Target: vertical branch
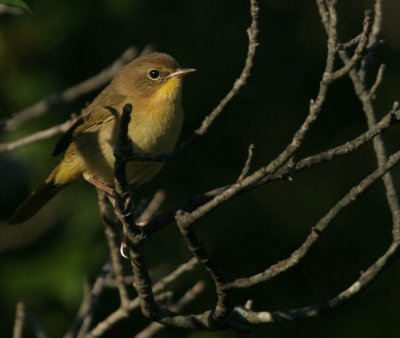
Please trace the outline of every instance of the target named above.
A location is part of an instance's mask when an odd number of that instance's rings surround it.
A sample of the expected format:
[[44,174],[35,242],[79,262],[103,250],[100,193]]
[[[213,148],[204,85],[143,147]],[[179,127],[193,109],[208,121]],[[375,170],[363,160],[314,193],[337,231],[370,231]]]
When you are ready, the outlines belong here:
[[241,181],[249,174],[252,160],[254,155],[254,144],[251,144],[248,149],[248,155],[244,165],[240,174],[237,180],[236,179],[236,183]]
[[64,338],[74,338],[76,337],[85,316],[87,314],[90,307],[90,295],[91,291],[90,286],[86,278],[85,278],[83,282],[83,294],[80,306],[76,316],[75,317],[74,321],[72,323],[69,327],[67,332],[65,333]]
[[158,319],[160,314],[160,310],[154,298],[152,287],[152,282],[147,268],[145,262],[143,254],[142,249],[141,243],[137,244],[129,241],[129,256],[131,263],[133,274],[134,280],[133,284],[136,290],[141,301],[141,310],[144,316],[151,319],[156,320]]
[[225,108],[228,103],[237,95],[242,87],[246,84],[253,66],[253,61],[256,51],[258,44],[257,35],[258,37],[258,18],[259,8],[256,0],[250,0],[250,12],[252,20],[250,26],[247,30],[248,37],[249,41],[247,54],[245,64],[239,77],[234,83],[230,91],[226,95],[220,102],[204,120],[201,125],[195,132],[196,136],[205,134],[211,125],[214,121],[221,113]]
[[126,175],[126,166],[127,162],[124,158],[124,154],[128,153],[133,152],[132,143],[128,135],[128,129],[131,118],[132,109],[133,109],[131,104],[126,104],[123,108],[119,123],[119,131],[117,139],[116,147],[114,151],[115,161],[114,175],[115,177],[114,181],[116,193],[122,198],[126,198],[130,194],[130,190]]
[[[373,51],[372,47],[377,44],[382,22],[382,0],[375,0],[375,14],[371,30],[369,34],[367,47],[371,50],[363,60],[359,71],[355,70],[355,65],[352,65],[349,75],[352,81],[355,92],[361,103],[367,122],[368,127],[371,129],[376,123],[375,111],[372,103],[373,95],[383,76],[383,67],[379,67],[377,78],[369,91],[366,82],[367,67],[369,63],[367,59]],[[400,214],[399,199],[394,184],[391,173],[387,173],[383,178],[386,194],[386,198],[392,215],[393,225],[393,238],[400,242]],[[378,162],[378,166],[383,166],[387,161],[387,156],[384,144],[380,134],[373,139],[373,147]],[[328,10],[323,0],[316,0],[319,10],[322,22],[329,35],[328,25],[330,17],[330,10]],[[345,66],[352,64],[346,50],[342,49],[338,53]]]
[[[115,205],[114,209],[116,214],[123,225],[123,238],[120,250],[122,255],[126,258],[128,257],[125,251],[127,249],[126,238],[127,236],[130,241],[141,240],[141,231],[135,222],[134,205],[134,201],[126,175],[126,169],[127,161],[126,154],[133,153],[132,143],[128,135],[128,129],[131,118],[132,109],[133,109],[131,104],[125,104],[121,115],[119,118],[119,130],[116,145],[114,152],[115,161],[114,166],[114,195]],[[117,122],[118,114],[113,108],[109,108],[115,115]]]
[[101,271],[97,277],[93,285],[89,296],[89,300],[86,312],[79,318],[77,318],[78,322],[82,324],[81,325],[78,334],[76,335],[78,338],[82,338],[86,335],[92,324],[93,319],[95,310],[98,304],[100,297],[104,291],[106,278],[111,268],[110,262],[106,262],[103,266]]
[[376,0],[374,7],[374,19],[371,32],[369,36],[368,47],[370,51],[364,58],[362,61],[361,66],[359,71],[359,75],[365,86],[366,84],[368,68],[372,60],[372,55],[374,47],[379,43],[379,35],[381,31],[383,14],[382,9],[382,0]]
[[21,302],[19,302],[16,307],[16,312],[14,324],[13,333],[13,338],[22,338],[23,329],[25,321],[25,305]]
[[197,259],[203,263],[213,280],[216,288],[217,298],[217,303],[211,317],[219,324],[233,308],[233,306],[228,288],[226,287],[227,279],[214,261],[210,259],[204,245],[199,239],[191,226],[191,223],[186,223],[184,215],[182,215],[183,211],[179,211],[176,218],[179,229],[186,242],[189,249]]
[[[373,85],[369,91],[366,84],[366,78],[368,61],[364,58],[362,65],[359,71],[353,68],[349,75],[351,79],[357,96],[362,104],[362,108],[366,118],[368,127],[371,128],[376,124],[376,113],[372,102],[372,98],[370,93],[376,90],[375,85]],[[400,213],[399,200],[391,173],[387,173],[383,178],[386,194],[386,199],[392,215],[393,227],[393,238],[400,242]],[[370,48],[377,43],[382,21],[382,0],[376,0],[375,5],[375,15],[369,39],[368,46]],[[377,161],[379,167],[383,166],[387,161],[387,156],[385,146],[381,136],[377,135],[373,140],[373,146]],[[339,55],[345,64],[349,62],[349,58],[346,51],[344,50],[339,51]],[[374,82],[379,84],[383,70],[378,71],[377,80]],[[372,49],[369,53],[373,53]]]
[[98,195],[100,213],[105,227],[105,232],[110,253],[113,273],[114,273],[115,280],[119,294],[122,309],[127,309],[130,300],[126,286],[124,282],[123,270],[120,259],[119,251],[116,245],[116,236],[113,222],[110,221],[107,210],[106,201],[107,198],[105,193],[97,189]]
[[327,0],[327,8],[329,15],[328,36],[327,45],[328,49],[326,61],[326,66],[325,73],[329,74],[333,72],[334,66],[334,62],[336,53],[337,39],[337,18],[335,6],[337,0]]
[[159,309],[155,301],[152,289],[152,283],[145,262],[142,250],[142,245],[144,237],[141,236],[140,228],[136,225],[133,210],[133,201],[126,175],[126,154],[133,153],[132,143],[128,135],[128,126],[131,119],[132,108],[132,104],[126,104],[123,109],[120,119],[119,134],[114,152],[115,160],[115,210],[124,227],[124,231],[128,238],[129,256],[134,277],[134,286],[141,301],[141,308],[143,313],[146,317],[155,319],[158,318]]

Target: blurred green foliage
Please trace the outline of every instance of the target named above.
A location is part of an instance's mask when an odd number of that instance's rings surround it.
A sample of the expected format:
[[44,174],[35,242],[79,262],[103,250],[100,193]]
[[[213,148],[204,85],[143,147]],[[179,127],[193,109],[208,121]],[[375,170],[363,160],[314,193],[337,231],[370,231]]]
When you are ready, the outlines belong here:
[[[186,116],[183,138],[191,132],[226,92],[241,70],[247,46],[246,29],[249,23],[248,1],[209,0],[197,1],[178,0],[156,1],[123,0],[69,1],[33,0],[28,2],[33,13],[19,16],[0,16],[0,119],[66,87],[93,75],[110,63],[128,46],[144,47],[150,43],[174,56],[184,66],[197,68],[198,72],[186,80],[183,96]],[[138,199],[149,198],[159,186],[167,191],[166,209],[200,192],[232,182],[239,175],[250,142],[256,145],[253,169],[264,164],[282,150],[307,113],[309,99],[315,97],[325,59],[325,36],[314,1],[302,0],[260,0],[260,45],[251,79],[240,95],[232,101],[206,136],[164,170],[153,182],[137,191]],[[86,184],[77,184],[63,192],[29,224],[11,228],[4,223],[0,229],[0,336],[11,336],[16,301],[24,301],[34,313],[50,336],[59,336],[65,332],[79,306],[84,278],[92,282],[107,257],[107,248],[98,214],[95,190]],[[211,254],[226,271],[239,276],[256,272],[285,257],[302,242],[312,225],[355,184],[376,166],[372,148],[368,146],[351,155],[311,169],[294,177],[294,183],[276,182],[233,200],[195,225]],[[267,284],[234,293],[239,300],[255,299],[255,310],[271,310],[308,305],[333,296],[346,287],[383,252],[390,240],[391,218],[385,203],[383,187],[379,182],[338,218],[302,264]],[[394,264],[359,297],[334,313],[307,321],[264,325],[256,328],[255,337],[397,337],[397,300],[400,296],[400,272],[398,264]],[[50,157],[56,138],[0,156],[0,214],[5,221],[25,195],[44,179],[57,160]],[[299,157],[340,144],[367,128],[349,80],[344,79],[332,87],[321,117],[307,139]],[[385,0],[383,35],[388,41],[376,54],[372,67],[372,77],[380,62],[387,63],[387,71],[376,101],[379,117],[388,112],[397,96],[400,82],[400,30],[397,17],[400,7],[397,0]],[[146,243],[146,254],[156,280],[190,256],[175,227],[171,225]],[[73,103],[52,110],[43,118],[29,122],[15,132],[1,135],[1,141],[11,140],[63,121],[73,112],[77,112],[94,97],[95,93]],[[370,0],[343,1],[339,2],[339,33],[343,42],[360,32],[364,8],[373,8]],[[140,314],[135,313],[109,333],[108,337],[131,337],[148,323]],[[167,328],[156,337],[233,337],[233,332],[188,332]],[[208,283],[207,291],[187,310],[200,311],[211,307],[215,300],[212,285]],[[201,277],[210,282],[203,270],[198,269],[176,284],[177,296]],[[118,305],[115,292],[108,292],[102,301],[97,316],[102,318]],[[399,130],[395,128],[384,135],[389,152],[399,148]],[[394,170],[396,184],[400,180]]]
[[2,4],[15,7],[21,8],[28,12],[30,12],[30,10],[26,3],[20,0],[0,0],[0,4]]

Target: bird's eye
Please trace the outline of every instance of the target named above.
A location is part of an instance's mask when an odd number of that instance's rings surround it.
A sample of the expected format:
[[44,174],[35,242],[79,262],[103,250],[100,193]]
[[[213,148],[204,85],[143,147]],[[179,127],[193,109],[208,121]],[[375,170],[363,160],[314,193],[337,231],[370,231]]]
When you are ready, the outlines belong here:
[[160,76],[160,72],[157,70],[153,69],[148,72],[148,76],[153,80],[157,80]]

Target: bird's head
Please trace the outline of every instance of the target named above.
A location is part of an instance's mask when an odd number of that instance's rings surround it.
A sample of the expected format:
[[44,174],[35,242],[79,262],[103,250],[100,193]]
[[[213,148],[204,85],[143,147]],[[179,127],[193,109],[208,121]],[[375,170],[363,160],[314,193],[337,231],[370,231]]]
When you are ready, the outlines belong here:
[[122,68],[113,81],[116,86],[119,93],[123,95],[132,97],[141,101],[144,100],[177,101],[180,97],[182,85],[182,78],[186,75],[195,71],[195,69],[187,68],[181,68],[174,58],[167,54],[161,53],[152,53],[137,58]]

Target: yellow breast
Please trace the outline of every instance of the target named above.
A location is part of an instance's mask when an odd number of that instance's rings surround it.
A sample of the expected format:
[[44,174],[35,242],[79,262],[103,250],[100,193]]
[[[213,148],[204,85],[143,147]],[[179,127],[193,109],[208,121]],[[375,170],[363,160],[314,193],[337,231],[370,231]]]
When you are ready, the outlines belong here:
[[[160,101],[158,97],[154,97],[144,102],[139,102],[133,103],[133,110],[131,114],[131,119],[128,129],[128,134],[132,142],[133,148],[135,152],[157,155],[161,154],[170,153],[174,148],[179,137],[181,131],[183,120],[183,112],[181,100],[169,100],[163,97],[163,104],[159,104]],[[84,156],[88,172],[97,179],[109,185],[113,185],[114,169],[114,157],[113,153],[118,133],[118,124],[113,120],[103,125],[96,135],[86,135],[84,141],[87,145],[87,154]],[[142,184],[146,182],[156,175],[163,165],[162,163],[141,161],[129,162],[127,168],[127,176],[129,183],[136,185]]]

